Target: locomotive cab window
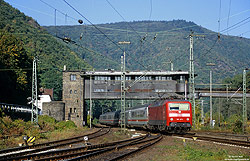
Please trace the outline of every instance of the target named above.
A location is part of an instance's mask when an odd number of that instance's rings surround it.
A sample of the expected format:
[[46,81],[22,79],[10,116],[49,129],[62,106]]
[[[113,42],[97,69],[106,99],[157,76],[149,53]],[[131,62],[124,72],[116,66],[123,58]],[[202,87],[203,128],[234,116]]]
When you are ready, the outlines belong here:
[[185,103],[169,103],[169,109],[172,110],[189,110],[190,109],[189,104]]

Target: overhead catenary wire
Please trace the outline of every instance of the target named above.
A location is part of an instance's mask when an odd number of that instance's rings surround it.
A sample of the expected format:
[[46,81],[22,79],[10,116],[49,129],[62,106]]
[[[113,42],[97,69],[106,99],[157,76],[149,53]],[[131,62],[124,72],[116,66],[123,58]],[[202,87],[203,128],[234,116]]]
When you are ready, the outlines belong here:
[[236,36],[242,36],[242,35],[247,33],[250,32],[250,30],[246,31]]
[[250,22],[250,20],[245,22],[244,23],[234,27],[235,28],[232,28],[226,31],[230,31],[238,28]]
[[[227,29],[229,25],[229,20],[231,9],[231,0],[229,2],[229,9],[227,23]],[[227,34],[228,36],[228,32],[227,30]]]
[[57,37],[57,33],[56,22],[56,14],[57,10],[55,8],[54,13],[54,17],[55,15],[54,20],[54,21],[55,33]]
[[[152,0],[150,0],[150,9],[149,20],[150,22],[152,14],[152,10],[153,6],[152,8],[153,4],[152,6]],[[149,24],[150,23],[149,21],[147,28],[147,32],[148,34]]]
[[[226,28],[227,29],[223,29],[221,32],[231,31],[234,26],[235,28],[233,29],[240,27],[236,25],[239,25],[240,23],[242,27],[242,24],[241,23],[242,23],[247,20],[250,19],[250,17],[248,17],[244,19],[239,22],[238,22],[231,26]],[[249,22],[248,20],[247,22]],[[245,24],[245,23],[244,22],[244,24]]]
[[150,20],[152,15],[152,11],[153,7],[152,8],[153,4],[152,6],[152,0],[150,0],[150,9],[149,20]]
[[[41,11],[30,8],[29,8],[25,6],[19,5],[21,4],[11,3],[21,7],[37,12],[41,14],[43,14],[49,16],[54,17],[53,15],[42,12]],[[165,34],[167,32],[179,30],[192,27],[194,27],[197,25],[192,25],[184,27],[181,28],[177,28],[169,30],[164,31],[164,32],[159,33],[158,32],[159,36]],[[229,17],[230,18],[234,17],[239,15],[250,11],[250,9],[245,9],[247,10],[244,10],[240,12],[234,14]],[[122,29],[106,28],[103,29],[118,30],[122,31],[122,30]],[[221,22],[228,19],[228,15],[227,17],[222,18],[221,21]],[[77,21],[79,19],[77,19],[73,17],[68,15],[68,17],[70,17],[72,19]],[[64,15],[67,13],[64,13],[58,9],[57,10],[58,12],[64,14]],[[147,32],[143,32],[137,31],[139,33],[145,33]],[[206,34],[215,34],[210,32],[208,33]],[[54,10],[56,8],[52,6],[51,6],[50,4],[51,8],[53,7]],[[99,28],[103,28],[104,27],[98,26]],[[123,30],[124,32],[127,32],[127,30]],[[207,33],[203,33],[201,34],[205,34]],[[209,24],[211,23],[206,23]],[[131,32],[133,31],[128,31]],[[42,0],[41,1],[42,3]]]
[[218,25],[218,38],[220,41],[220,23],[221,19],[220,21],[221,17],[221,0],[220,1],[219,8],[219,12]]
[[76,12],[87,21],[93,26],[96,28],[94,29],[96,29],[100,32],[110,41],[122,51],[124,50],[116,43],[112,40],[102,31],[95,25],[82,14],[70,4],[65,0],[63,0],[66,4]]
[[[105,1],[111,6],[114,11],[115,9],[115,11],[125,22],[126,20],[118,11],[118,10],[107,0]],[[135,29],[128,23],[129,27],[133,30],[140,39],[141,44],[142,46],[142,39],[145,37],[141,38],[141,37]],[[144,68],[147,69],[149,68],[145,67],[140,61],[139,62],[137,58],[135,58],[135,61]],[[136,52],[138,48],[138,45],[137,48],[136,48],[134,53],[136,53]],[[130,55],[128,52],[127,55]],[[128,29],[127,32],[128,34]]]
[[[128,22],[126,20],[118,11],[109,1],[110,0],[106,0],[106,1],[117,14],[126,22]],[[141,37],[135,29],[128,23],[127,23],[130,28],[135,32],[137,36],[141,39]]]
[[[125,20],[123,16],[113,7],[111,3],[107,0],[107,1],[114,10],[124,19],[122,20]],[[214,46],[216,42],[215,42],[213,46],[207,51],[205,55],[209,52],[211,51],[211,50]],[[150,16],[151,18],[151,14],[150,12]],[[141,64],[143,67],[145,66]],[[151,7],[152,10],[152,5]],[[219,34],[218,37],[219,39]],[[152,4],[152,2],[150,3]],[[228,17],[229,17],[229,16],[228,15]],[[133,28],[132,27],[132,29],[133,29]],[[151,44],[152,46],[152,43]],[[139,62],[139,61],[138,60],[138,62]]]
[[[180,28],[177,28],[169,30],[168,30],[161,32],[158,33],[159,35],[160,36],[164,34],[171,34],[169,33],[165,33],[168,32],[184,29],[186,28],[190,28],[195,26],[197,25],[191,25],[189,26],[184,27]],[[37,12],[41,14],[43,14],[49,16],[54,17],[54,15],[49,14],[33,9],[27,7],[14,3],[12,4],[14,4],[21,7]],[[127,32],[131,32],[133,31],[120,29],[110,28],[98,26],[100,28],[111,30],[114,30]],[[250,9],[248,9],[243,11],[242,11],[232,15],[229,18],[230,18],[234,17],[239,15],[250,11]],[[48,6],[54,9],[57,9],[58,12],[64,15],[67,13],[64,13],[58,9],[48,4]],[[224,17],[226,18],[222,18],[220,22],[229,19],[227,18],[229,17]],[[73,17],[68,15],[68,17],[70,17],[72,19],[77,21],[79,19],[77,19]],[[137,31],[137,33],[144,33],[144,34],[147,32]],[[210,32],[208,33],[204,33],[204,32],[201,34],[215,34]],[[58,16],[57,19],[59,19]],[[92,26],[87,26],[90,27]]]
[[51,8],[55,10],[56,10],[63,15],[68,17],[76,21],[79,20],[75,18],[70,16],[63,12],[54,7],[46,2],[42,0],[38,0],[40,1]]

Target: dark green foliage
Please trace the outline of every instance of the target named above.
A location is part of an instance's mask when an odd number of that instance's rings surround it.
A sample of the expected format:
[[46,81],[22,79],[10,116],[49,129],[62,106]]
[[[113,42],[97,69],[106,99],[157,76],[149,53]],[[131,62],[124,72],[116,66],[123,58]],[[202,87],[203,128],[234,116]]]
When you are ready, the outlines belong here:
[[53,131],[55,129],[56,121],[54,118],[46,115],[39,115],[38,122],[39,126],[42,131]]
[[70,129],[78,127],[74,124],[74,122],[73,121],[61,121],[56,124],[56,128],[57,130]]
[[93,123],[94,124],[98,124],[99,122],[100,121],[96,118],[94,118]]
[[20,119],[14,121],[9,117],[3,117],[1,118],[0,119],[0,137],[5,136],[16,136],[23,135],[32,136],[41,137],[39,130],[39,128],[34,128],[34,124],[33,124],[29,121],[30,122],[26,122]]
[[[243,85],[242,87],[243,83],[243,75],[242,77],[243,73],[242,75],[243,70],[242,69],[241,74],[236,75],[233,77],[229,77],[223,80],[224,83],[231,84],[230,87],[236,89],[234,88],[239,88],[241,87],[242,89]],[[246,83],[248,90],[250,87],[250,72],[248,71],[247,70],[246,77]]]
[[[39,87],[50,88],[54,88],[54,96],[56,100],[61,100],[62,82],[62,74],[63,66],[66,65],[68,70],[81,69],[88,69],[90,67],[85,61],[78,57],[76,53],[71,50],[65,43],[48,34],[37,22],[30,17],[26,16],[18,10],[13,8],[8,4],[2,0],[0,0],[0,50],[0,66],[1,86],[7,88],[1,91],[0,102],[13,103],[18,103],[20,104],[26,101],[27,95],[31,96],[31,83],[32,61],[33,57],[37,56],[39,60],[38,65]],[[18,63],[16,63],[15,59],[10,59],[14,61],[9,61],[5,58],[7,54],[17,54],[18,59]],[[18,69],[13,71],[3,71],[3,69],[13,69],[11,68]],[[14,83],[18,81],[23,83],[14,85]],[[14,52],[8,49],[15,49],[16,52]],[[3,94],[7,97],[1,97]],[[26,90],[26,93],[22,92]],[[12,64],[7,64],[9,62]]]
[[30,95],[29,84],[31,84],[31,70],[28,69],[32,66],[32,61],[31,57],[28,56],[26,51],[23,46],[23,43],[17,38],[13,35],[8,33],[9,32],[2,31],[2,33],[0,29],[0,88],[2,92],[0,92],[0,102],[4,102],[19,103],[21,104],[26,103],[26,98]]
[[237,120],[235,123],[233,130],[234,133],[238,133],[242,132],[242,128],[243,124],[241,120]]
[[[216,33],[199,26],[192,22],[188,22],[183,20],[175,20],[171,21],[145,21],[123,22],[97,25],[108,37],[118,44],[119,41],[130,41],[131,45],[122,45],[121,48],[126,48],[126,69],[131,70],[154,70],[158,69],[165,70],[170,70],[170,65],[166,63],[172,60],[174,64],[174,70],[189,70],[189,38],[190,30],[194,31],[194,34],[205,35],[204,39],[200,37],[198,39],[194,36],[194,47],[195,73],[197,73],[196,82],[209,82],[209,70],[212,69],[213,73],[214,81],[219,82],[226,77],[234,75],[241,72],[249,64],[250,58],[249,49],[250,51],[250,40],[243,38],[223,35],[222,34],[219,41]],[[120,70],[120,56],[124,53],[118,47],[111,42],[92,26],[88,25],[81,25],[77,26],[57,26],[57,34],[62,37],[66,36],[69,37],[83,47],[88,48],[96,52],[89,52],[73,45],[68,45],[91,65],[98,69],[112,68]],[[55,27],[50,25],[49,27],[45,27],[51,34],[55,35]],[[205,63],[215,63],[216,67],[207,67]],[[136,34],[130,27],[131,25],[137,32]],[[103,56],[99,57],[101,53]]]
[[38,121],[39,119],[38,125],[39,123],[39,126],[42,131],[46,131],[47,133],[47,131],[60,130],[67,129],[76,128],[76,126],[73,121],[61,121],[59,122],[57,121],[52,117],[45,115],[40,115]]

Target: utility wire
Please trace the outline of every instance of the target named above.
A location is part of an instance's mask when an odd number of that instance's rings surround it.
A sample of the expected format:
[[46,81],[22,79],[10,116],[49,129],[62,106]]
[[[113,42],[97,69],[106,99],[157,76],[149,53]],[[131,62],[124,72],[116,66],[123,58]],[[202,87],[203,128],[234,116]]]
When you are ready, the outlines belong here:
[[65,0],[63,0],[66,4],[76,12],[87,21],[93,26],[100,32],[110,41],[115,45],[122,51],[124,50],[116,43],[112,40],[102,31],[95,25],[83,15],[76,9]]
[[[113,10],[115,10],[115,11],[126,23],[126,20],[118,11],[108,0],[105,1],[110,5]],[[142,38],[141,37],[135,29],[128,23],[127,23],[131,29],[135,32],[138,37],[139,37],[141,44],[142,46]],[[139,61],[138,60],[136,57],[135,61],[144,68],[147,69],[147,67],[146,67]],[[137,47],[135,50],[135,53],[138,47],[137,45]],[[128,31],[127,29],[127,33],[128,35]],[[129,55],[129,53],[126,54]]]
[[150,10],[149,21],[151,19],[152,13],[152,0],[150,0]]
[[[231,0],[230,0],[229,5],[229,9],[227,23],[227,29],[229,25],[229,20],[231,9]],[[228,32],[227,30],[227,34],[228,36]]]
[[[230,29],[236,26],[245,21],[249,19],[250,19],[250,17],[248,17],[235,24],[231,26],[226,28],[227,29],[225,29],[220,32],[226,32],[227,30],[231,31],[228,29]],[[248,22],[249,22],[249,21],[248,20]],[[236,28],[234,28],[234,29],[235,29]]]
[[[106,1],[117,14],[126,22],[128,22],[126,20],[118,11],[108,0],[106,0]],[[128,23],[127,23],[131,29],[135,32],[140,39],[141,39],[141,37],[133,27]]]
[[66,38],[56,37],[62,40],[64,42],[68,44],[69,43],[81,48],[88,51],[93,53],[96,54],[97,54],[105,58],[107,58],[108,57],[110,61],[114,61],[115,62],[111,57],[107,56],[104,55],[93,50],[83,46],[79,44],[75,41],[71,40],[73,39]]
[[218,26],[218,39],[220,39],[220,23],[221,19],[220,21],[221,17],[221,0],[220,0],[219,9],[219,13]]
[[[115,11],[125,22],[126,20],[118,11],[108,0],[107,0],[105,1],[111,6],[114,11],[115,9]],[[141,41],[140,40],[141,44],[142,46],[142,39],[145,37],[141,38],[141,37],[135,29],[128,23],[129,27],[135,32],[140,39]],[[143,65],[140,61],[139,62],[137,58],[136,57],[135,61],[144,68],[148,70],[148,68]],[[136,52],[139,46],[137,46],[137,48],[136,48],[134,53],[136,53]],[[128,52],[127,55],[130,55]]]
[[250,32],[250,30],[247,31],[242,33],[237,36],[241,36],[246,33]]
[[[174,29],[161,32],[159,32],[159,36],[164,34],[166,32],[174,31],[183,29],[188,28],[194,27],[197,25],[191,25],[189,26],[188,26],[180,28],[176,28]],[[14,4],[21,7],[34,11],[35,11],[42,14],[49,16],[54,17],[54,15],[49,14],[36,10],[30,8],[14,3],[12,4]],[[246,9],[248,10],[245,10],[230,16],[229,18],[231,18],[239,15],[250,11],[250,9]],[[128,30],[118,29],[111,28],[107,28],[99,26],[98,27],[100,28],[112,30],[122,31],[127,32],[127,31]],[[55,9],[62,14],[64,15],[66,14],[56,8],[48,4],[48,6],[54,9]],[[75,18],[68,15],[68,17],[77,21],[78,19]],[[224,17],[226,18],[221,19],[221,21],[227,20],[228,18],[229,17]],[[145,33],[147,32],[138,31],[136,32],[139,33]],[[209,34],[215,34],[213,33],[208,33]],[[206,33],[202,33],[202,34],[206,34]],[[131,31],[129,31],[128,29],[129,32],[133,32]],[[41,0],[40,0],[41,2],[43,1]],[[46,2],[44,4],[44,2],[43,0],[44,5]]]
[[76,18],[69,16],[65,13],[61,11],[49,4],[42,0],[40,0],[41,2],[53,9],[57,11],[65,16],[66,16],[74,20],[78,21]]
[[149,21],[147,28],[147,34],[148,32],[149,26],[152,14],[152,0],[150,0],[150,8]]
[[208,49],[206,53],[202,55],[199,56],[202,57],[200,56],[205,56],[210,52],[211,54],[211,51],[215,46],[219,39],[216,39],[216,40],[212,46],[211,45],[210,49]]
[[226,31],[230,31],[240,27],[250,22],[250,20],[246,22],[244,22],[244,23],[237,26],[229,30]]

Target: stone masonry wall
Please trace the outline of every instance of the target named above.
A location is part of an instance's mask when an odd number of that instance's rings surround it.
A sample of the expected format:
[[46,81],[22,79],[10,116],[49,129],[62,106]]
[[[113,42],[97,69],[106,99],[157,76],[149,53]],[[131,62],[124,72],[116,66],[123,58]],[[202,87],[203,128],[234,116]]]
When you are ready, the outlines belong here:
[[84,79],[80,76],[81,72],[79,71],[64,71],[63,74],[63,101],[65,104],[65,120],[71,120],[75,122],[78,126],[83,126],[84,116],[84,91],[83,93],[84,85]]
[[52,117],[56,119],[57,121],[61,121],[65,120],[65,106],[64,102],[58,101],[53,101],[51,102],[44,102],[43,105],[43,109],[42,113],[43,115],[47,115]]

